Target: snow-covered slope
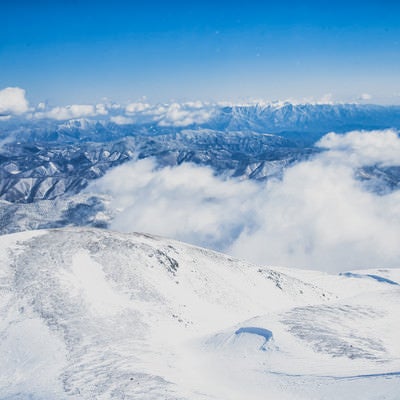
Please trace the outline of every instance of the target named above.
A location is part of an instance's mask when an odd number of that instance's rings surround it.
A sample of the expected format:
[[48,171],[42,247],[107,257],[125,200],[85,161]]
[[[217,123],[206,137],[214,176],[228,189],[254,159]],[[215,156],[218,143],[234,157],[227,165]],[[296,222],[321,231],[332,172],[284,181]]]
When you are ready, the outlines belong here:
[[399,270],[358,271],[339,276],[315,272],[254,266],[211,251],[156,237],[140,234],[121,234],[103,230],[76,228],[22,233],[0,237],[0,399],[7,399],[339,399],[397,399],[400,391],[400,346],[397,335],[400,322]]

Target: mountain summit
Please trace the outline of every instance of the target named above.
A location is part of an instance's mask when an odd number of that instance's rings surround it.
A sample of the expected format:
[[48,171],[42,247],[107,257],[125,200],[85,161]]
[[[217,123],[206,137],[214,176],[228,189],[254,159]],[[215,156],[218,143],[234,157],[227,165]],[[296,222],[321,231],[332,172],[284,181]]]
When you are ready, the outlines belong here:
[[143,234],[125,234],[93,229],[66,229],[26,232],[2,237],[0,248],[1,265],[0,324],[0,397],[6,399],[228,399],[310,399],[336,399],[344,393],[354,399],[396,399],[399,387],[400,353],[397,337],[400,311],[398,303],[400,275],[398,270],[359,271],[339,276],[307,271],[259,267],[211,251],[170,240]]

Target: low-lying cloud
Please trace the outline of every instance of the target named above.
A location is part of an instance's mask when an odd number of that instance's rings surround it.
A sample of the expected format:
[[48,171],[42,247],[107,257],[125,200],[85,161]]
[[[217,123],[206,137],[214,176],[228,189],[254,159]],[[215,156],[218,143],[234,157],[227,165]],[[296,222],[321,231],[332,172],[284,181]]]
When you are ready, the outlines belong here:
[[211,169],[197,166],[188,163],[175,167],[168,167],[157,170],[155,162],[151,159],[145,159],[137,162],[123,165],[113,170],[92,185],[89,190],[111,194],[114,199],[113,207],[117,210],[121,210],[114,220],[112,228],[124,231],[140,231],[149,232],[217,248],[224,248],[227,243],[233,242],[242,228],[244,220],[248,220],[247,225],[251,217],[253,202],[247,202],[245,198],[258,195],[259,188],[257,184],[249,181],[221,180],[215,177]]
[[[96,105],[71,105],[63,107],[56,107],[46,110],[38,111],[33,114],[33,118],[38,119],[48,119],[61,120],[59,121],[88,117],[103,116],[108,114],[108,110],[104,104],[98,104]],[[40,109],[43,107],[37,107]]]
[[161,126],[169,126],[184,127],[189,126],[195,124],[202,124],[210,120],[213,115],[215,111],[213,108],[205,107],[202,103],[200,106],[193,103],[189,103],[182,105],[177,103],[173,103],[167,107],[161,118],[158,123]]
[[141,102],[129,103],[125,106],[115,103],[83,104],[73,104],[65,106],[50,106],[44,102],[40,102],[35,106],[30,107],[27,99],[25,90],[17,87],[8,87],[0,90],[0,120],[6,120],[12,117],[24,118],[30,120],[46,120],[64,121],[85,118],[96,120],[108,121],[118,125],[141,124],[153,124],[162,127],[186,127],[197,124],[202,124],[208,121],[214,116],[217,111],[216,104],[197,101],[198,102],[187,102],[179,103],[175,102],[163,104],[152,104]]
[[111,228],[124,231],[145,231],[213,248],[261,264],[313,268],[330,271],[338,271],[361,267],[390,267],[399,266],[400,250],[398,243],[400,236],[400,190],[381,196],[366,189],[362,182],[355,179],[355,172],[359,167],[369,165],[400,165],[400,136],[393,130],[368,132],[351,132],[345,135],[329,134],[322,138],[317,145],[326,149],[311,160],[299,163],[287,169],[282,180],[260,183],[215,177],[211,169],[190,164],[158,169],[154,161],[148,159],[120,166],[92,185],[89,190],[110,194],[114,200],[112,205],[118,213]]
[[[202,124],[210,120],[215,115],[216,109],[215,105],[201,102],[192,102],[178,103],[151,105],[147,103],[130,103],[125,109],[126,116],[130,118],[132,122],[143,123],[153,123],[162,127],[185,127],[196,124]],[[123,122],[125,120],[119,119]]]
[[101,104],[94,105],[86,104],[76,104],[64,106],[49,107],[43,103],[39,103],[36,109],[29,110],[27,101],[22,96],[25,91],[8,94],[2,96],[2,92],[7,91],[5,88],[0,94],[0,117],[4,117],[19,116],[25,113],[26,118],[32,120],[40,120],[45,119],[59,121],[65,121],[86,118],[94,120],[110,121],[118,125],[141,124],[153,124],[162,127],[186,127],[197,124],[202,124],[208,121],[216,112],[215,106],[210,106],[202,108],[186,104],[172,103],[173,104],[149,106],[145,104],[137,103],[130,104],[125,108],[113,105]]
[[64,121],[85,118],[108,121],[119,125],[136,124],[153,124],[164,127],[186,127],[195,124],[201,124],[207,122],[215,113],[215,105],[201,102],[193,102],[162,104],[151,105],[143,102],[130,103],[125,106],[116,103],[102,104],[73,104],[65,106],[49,106],[43,101],[31,108],[27,99],[25,90],[18,87],[8,87],[0,90],[0,121],[15,117],[25,118],[29,120],[40,120],[44,119],[60,121]]

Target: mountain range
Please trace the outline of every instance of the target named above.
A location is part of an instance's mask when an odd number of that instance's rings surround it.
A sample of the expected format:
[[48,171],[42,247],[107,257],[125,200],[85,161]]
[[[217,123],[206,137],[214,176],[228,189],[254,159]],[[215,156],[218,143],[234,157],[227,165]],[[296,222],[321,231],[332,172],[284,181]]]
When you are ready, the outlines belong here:
[[[131,123],[117,124],[111,119],[125,111],[111,109],[109,114],[84,119],[58,120],[47,118],[38,119],[23,117],[0,120],[0,232],[7,233],[23,230],[26,224],[18,221],[31,220],[31,227],[57,227],[76,223],[74,216],[79,208],[81,224],[97,226],[98,220],[92,216],[98,208],[102,212],[107,208],[102,196],[82,196],[82,192],[92,181],[101,177],[111,169],[126,162],[149,158],[155,159],[159,167],[180,165],[188,162],[212,168],[215,174],[225,178],[261,180],[280,179],[287,168],[299,162],[306,160],[322,151],[315,143],[328,132],[344,133],[354,129],[368,130],[400,127],[400,107],[350,104],[323,105],[315,104],[297,105],[283,103],[274,105],[234,106],[204,106],[209,116],[200,122],[193,122],[187,116],[185,124],[168,123],[154,111],[145,110],[130,112]],[[400,170],[398,166],[366,165],[358,170],[356,176],[362,181],[372,182],[374,190],[384,193],[398,188],[400,184]],[[41,217],[41,209],[60,215],[53,224]],[[192,111],[199,113],[199,108],[188,108]],[[100,224],[107,225],[106,218]]]
[[[173,171],[189,162],[191,167],[184,171],[196,187],[196,179],[208,179],[214,186],[227,184],[219,191],[230,190],[216,201],[206,192],[203,200],[216,213],[223,209],[212,207],[247,188],[242,198],[263,195],[250,206],[261,207],[270,193],[255,188],[273,186],[278,205],[291,192],[279,191],[279,183],[297,166],[313,166],[322,172],[313,178],[324,183],[326,172],[347,180],[342,189],[336,180],[332,196],[337,189],[348,196],[349,189],[359,207],[373,211],[378,230],[389,244],[378,248],[389,250],[396,247],[393,233],[397,232],[385,219],[387,210],[379,206],[395,204],[395,196],[400,186],[400,165],[396,161],[400,108],[354,104],[319,105],[322,104],[233,106],[198,105],[198,104],[151,107],[147,105],[111,108],[94,117],[60,119],[50,117],[54,112],[0,118],[0,398],[5,400],[397,400],[400,387],[400,347],[398,343],[400,269],[378,267],[345,271],[337,274],[268,265],[268,260],[257,265],[204,248],[147,233],[122,233],[109,230],[120,211],[110,191],[92,190],[102,177],[118,180],[123,164],[146,162],[158,171]],[[332,151],[331,158],[323,158],[330,150],[319,144],[328,132],[336,132],[331,142],[351,130],[362,130],[360,135],[351,138],[356,150],[365,143],[358,139],[372,129],[392,129],[384,138],[394,142],[389,151],[378,148],[381,137],[369,143],[360,163],[360,153],[343,153],[339,156],[356,160],[353,177],[336,173],[338,152]],[[183,185],[182,175],[167,175],[163,183],[170,191],[145,192],[141,201],[147,201],[150,192],[157,200],[154,204],[172,204],[178,208],[193,200],[190,190],[181,203],[172,195],[169,203],[162,203],[166,192],[179,194],[171,179]],[[322,212],[316,232],[323,232],[322,241],[338,240],[339,233]],[[121,178],[120,188],[127,186],[127,180],[141,181],[144,169],[128,169]],[[249,235],[256,224],[233,224],[232,236]],[[292,214],[277,221],[290,227],[290,221],[304,204],[296,196]],[[320,244],[313,235],[304,236],[305,252]],[[357,246],[357,227],[343,247],[351,255],[351,246]],[[295,234],[287,247],[293,252],[304,243]],[[294,187],[301,191],[303,182],[292,175]],[[205,226],[213,214],[202,213]],[[243,205],[235,202],[228,215]],[[200,230],[195,218],[188,226]],[[252,207],[245,216],[258,215]],[[267,240],[259,242],[262,246],[274,246]],[[375,157],[376,151],[383,151],[385,157]],[[176,224],[185,224],[185,214]],[[355,228],[351,219],[345,228]],[[389,197],[390,203],[375,200]],[[315,191],[315,184],[304,188]],[[129,190],[121,196],[133,196]],[[153,230],[159,221],[153,218]],[[197,213],[196,205],[188,210]],[[200,175],[194,166],[202,167]]]

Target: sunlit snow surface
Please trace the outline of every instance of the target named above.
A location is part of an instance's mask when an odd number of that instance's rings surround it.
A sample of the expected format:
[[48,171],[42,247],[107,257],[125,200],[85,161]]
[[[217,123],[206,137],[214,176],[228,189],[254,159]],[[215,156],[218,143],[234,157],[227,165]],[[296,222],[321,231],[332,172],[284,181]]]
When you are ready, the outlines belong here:
[[0,237],[0,399],[7,399],[255,399],[398,399],[400,391],[400,342],[398,338],[400,318],[400,270],[384,270],[358,271],[339,276],[307,271],[254,266],[217,253],[170,240],[139,234],[122,234],[99,230],[75,228],[24,233]]

